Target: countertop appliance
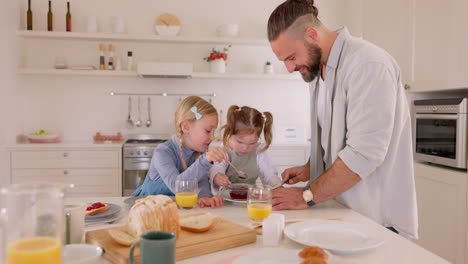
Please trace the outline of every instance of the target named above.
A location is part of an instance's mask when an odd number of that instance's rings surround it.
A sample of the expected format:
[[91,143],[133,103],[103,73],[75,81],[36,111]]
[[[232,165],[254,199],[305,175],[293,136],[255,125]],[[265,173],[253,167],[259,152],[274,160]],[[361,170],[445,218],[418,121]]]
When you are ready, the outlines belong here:
[[143,183],[150,166],[151,161],[154,150],[158,145],[166,141],[170,137],[157,134],[131,134],[126,137],[127,139],[123,145],[122,156],[123,168],[122,175],[122,196],[129,196]]
[[468,105],[467,98],[453,98],[451,99],[441,99],[415,100],[414,103],[415,116],[414,155],[415,160],[423,161],[458,168],[467,169],[467,123]]
[[189,63],[157,62],[142,62],[137,65],[137,72],[139,76],[144,77],[172,78],[191,78],[193,71],[193,64]]

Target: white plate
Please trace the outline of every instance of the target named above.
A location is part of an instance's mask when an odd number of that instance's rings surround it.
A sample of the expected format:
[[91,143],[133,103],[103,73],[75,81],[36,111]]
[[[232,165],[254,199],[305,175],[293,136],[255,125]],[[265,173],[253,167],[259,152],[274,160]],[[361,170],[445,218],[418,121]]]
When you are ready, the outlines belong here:
[[98,247],[94,245],[86,244],[68,244],[63,247],[62,256],[62,260],[64,264],[76,264],[95,263],[99,260],[103,252],[102,248]]
[[[246,255],[241,256],[235,259],[231,264],[295,264],[300,263],[304,260],[297,255],[302,250],[300,249],[274,248],[260,248]],[[342,264],[347,263],[342,260],[333,256],[328,252],[329,258],[327,264]]]
[[312,246],[318,246],[339,254],[345,254],[354,253],[367,250],[378,247],[384,243],[384,239],[375,232],[370,230],[368,226],[343,221],[323,220],[317,220],[313,221],[307,221],[295,223],[287,226],[284,231],[285,235],[292,240],[305,245]]
[[109,207],[109,209],[101,213],[91,216],[86,216],[85,219],[86,222],[100,219],[99,220],[109,217],[113,216],[121,211],[121,206],[114,204],[112,204],[108,203]]
[[27,136],[29,139],[38,140],[53,139],[56,139],[58,136],[58,134],[52,133],[50,134],[38,135],[34,135],[30,134]]

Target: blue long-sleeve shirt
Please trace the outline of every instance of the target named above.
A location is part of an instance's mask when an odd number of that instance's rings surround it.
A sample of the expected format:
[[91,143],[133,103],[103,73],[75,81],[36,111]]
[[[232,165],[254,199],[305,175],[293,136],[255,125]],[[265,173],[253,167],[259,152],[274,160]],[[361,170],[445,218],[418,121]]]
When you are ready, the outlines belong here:
[[188,167],[184,172],[182,172],[183,168],[179,147],[179,138],[174,135],[171,139],[157,146],[153,154],[150,167],[144,183],[137,191],[138,195],[158,194],[150,191],[156,189],[146,185],[150,185],[161,184],[161,179],[166,186],[175,194],[175,182],[177,178],[183,178],[198,179],[199,197],[212,197],[209,179],[209,170],[213,164],[206,159],[205,154],[202,154],[197,158],[196,152],[184,146],[182,148],[182,156]]

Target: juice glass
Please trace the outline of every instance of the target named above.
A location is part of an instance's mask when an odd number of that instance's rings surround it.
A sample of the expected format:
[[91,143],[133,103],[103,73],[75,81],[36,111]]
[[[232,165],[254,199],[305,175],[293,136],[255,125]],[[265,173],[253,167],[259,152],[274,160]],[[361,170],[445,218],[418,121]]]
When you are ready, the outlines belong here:
[[198,181],[194,179],[177,179],[175,183],[175,192],[176,190],[175,196],[177,205],[182,209],[191,209],[195,207],[197,203],[198,197]]
[[61,257],[62,237],[64,229],[64,186],[51,184],[14,184],[0,190],[0,222],[2,227],[2,231],[0,235],[0,255],[2,263],[13,264],[25,263],[44,264],[57,264],[61,263]]
[[271,187],[267,186],[250,186],[249,188],[247,200],[247,206],[248,214],[251,220],[255,222],[261,222],[271,214],[272,208],[272,194]]

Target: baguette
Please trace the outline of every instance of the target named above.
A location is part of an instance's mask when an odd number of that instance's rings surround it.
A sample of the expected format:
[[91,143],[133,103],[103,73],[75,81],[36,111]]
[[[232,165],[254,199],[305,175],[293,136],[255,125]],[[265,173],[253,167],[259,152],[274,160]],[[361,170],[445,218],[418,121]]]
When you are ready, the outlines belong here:
[[192,232],[198,233],[207,231],[214,227],[217,221],[217,216],[213,215],[209,213],[199,213],[201,214],[197,214],[180,217],[180,225],[182,229],[187,231]]
[[95,203],[94,203],[90,206],[86,208],[86,211],[85,216],[91,216],[96,215],[105,211],[109,209],[109,205],[108,204],[104,204],[99,202]]

